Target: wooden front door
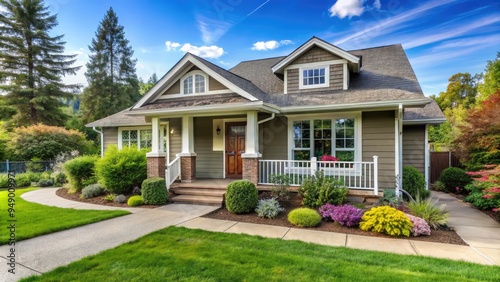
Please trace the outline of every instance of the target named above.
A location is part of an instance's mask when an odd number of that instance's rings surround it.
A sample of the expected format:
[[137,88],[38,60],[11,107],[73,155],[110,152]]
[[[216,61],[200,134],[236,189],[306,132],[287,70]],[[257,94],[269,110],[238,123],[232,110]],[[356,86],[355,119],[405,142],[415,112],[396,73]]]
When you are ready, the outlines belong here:
[[234,178],[241,179],[242,175],[242,161],[241,154],[243,154],[245,150],[245,139],[246,123],[242,122],[238,123],[227,123],[225,132],[226,136],[225,144],[226,168],[226,178]]

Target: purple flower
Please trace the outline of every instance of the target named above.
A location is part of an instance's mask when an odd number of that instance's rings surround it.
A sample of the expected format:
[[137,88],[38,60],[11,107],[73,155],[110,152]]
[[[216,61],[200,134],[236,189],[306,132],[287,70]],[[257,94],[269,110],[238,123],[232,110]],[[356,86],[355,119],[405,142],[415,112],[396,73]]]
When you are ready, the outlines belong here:
[[427,236],[431,234],[430,226],[427,223],[424,219],[408,214],[405,215],[409,218],[413,225],[411,232],[413,236],[427,235]]
[[350,205],[335,206],[330,204],[326,204],[321,206],[319,210],[323,218],[331,220],[337,222],[342,225],[349,226],[354,226],[359,225],[359,223],[363,214],[362,210]]

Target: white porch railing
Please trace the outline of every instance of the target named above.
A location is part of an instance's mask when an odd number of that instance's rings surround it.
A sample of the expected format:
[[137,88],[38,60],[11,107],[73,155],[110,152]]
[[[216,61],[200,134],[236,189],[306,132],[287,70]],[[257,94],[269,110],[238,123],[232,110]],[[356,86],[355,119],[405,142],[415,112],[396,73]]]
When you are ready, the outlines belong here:
[[280,160],[259,160],[259,184],[268,185],[274,184],[270,180],[272,175],[285,175],[289,176],[292,186],[298,186],[302,184],[303,180],[315,174],[317,170],[323,170],[325,176],[328,176],[343,180],[345,186],[350,189],[373,190],[374,194],[378,196],[378,156],[373,156],[373,162],[347,162],[337,161],[333,162],[327,161],[318,161],[315,157],[308,161]]
[[166,165],[165,176],[166,186],[168,190],[170,186],[179,176],[180,178],[181,170],[180,161],[180,157],[176,157],[173,161]]

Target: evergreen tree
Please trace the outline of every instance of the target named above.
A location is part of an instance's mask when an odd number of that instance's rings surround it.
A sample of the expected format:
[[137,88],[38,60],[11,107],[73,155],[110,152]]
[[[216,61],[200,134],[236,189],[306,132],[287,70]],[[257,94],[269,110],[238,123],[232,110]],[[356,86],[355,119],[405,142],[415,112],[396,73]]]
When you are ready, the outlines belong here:
[[136,60],[132,59],[133,54],[133,50],[125,36],[124,27],[118,24],[118,18],[111,7],[99,25],[95,35],[89,48],[91,52],[89,63],[87,63],[87,72],[85,73],[89,86],[83,91],[81,102],[82,117],[85,122],[90,122],[107,116],[129,107],[140,98],[139,91],[139,81],[137,77],[135,68]]
[[144,95],[146,93],[157,83],[158,79],[155,72],[153,75],[149,77],[148,81],[146,82],[144,82],[141,78],[139,81],[139,91],[140,95]]
[[57,25],[56,15],[50,15],[48,8],[41,0],[0,0],[0,7],[2,7],[0,14],[0,81],[1,79],[0,92],[5,92],[7,102],[15,111],[12,121],[14,126],[31,125],[42,123],[50,125],[63,125],[68,116],[61,109],[64,105],[60,100],[70,97],[78,89],[78,85],[67,85],[62,82],[62,76],[75,73],[80,67],[72,67],[77,55],[64,55],[64,46],[63,35],[53,36],[49,35],[49,31]]

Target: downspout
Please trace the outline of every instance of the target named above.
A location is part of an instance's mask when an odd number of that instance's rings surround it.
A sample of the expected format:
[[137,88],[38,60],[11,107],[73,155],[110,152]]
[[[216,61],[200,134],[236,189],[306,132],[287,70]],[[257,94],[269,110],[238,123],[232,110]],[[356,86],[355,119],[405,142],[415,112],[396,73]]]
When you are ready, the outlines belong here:
[[399,103],[398,112],[398,173],[399,177],[398,178],[398,191],[399,189],[403,189],[402,185],[403,161],[403,135],[402,137],[403,131],[403,105]]
[[102,131],[97,130],[95,126],[91,128],[96,132],[100,134],[100,138],[101,150],[101,158],[103,157],[104,151],[104,144],[103,139],[104,137],[102,129],[100,130]]
[[274,119],[275,117],[275,113],[273,113],[272,112],[271,117],[267,118],[257,122],[257,125],[259,125],[266,122]]

